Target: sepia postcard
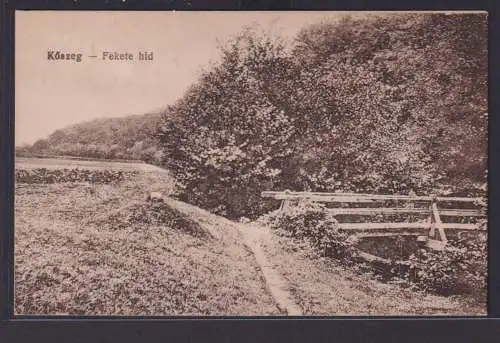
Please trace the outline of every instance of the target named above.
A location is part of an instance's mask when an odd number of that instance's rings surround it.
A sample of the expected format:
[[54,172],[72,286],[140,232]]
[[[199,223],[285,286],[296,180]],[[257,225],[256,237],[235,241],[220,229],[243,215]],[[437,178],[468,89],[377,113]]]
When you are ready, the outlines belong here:
[[15,18],[15,315],[131,316],[485,316],[487,309],[487,264],[488,18],[486,12],[308,12],[126,11],[17,11]]

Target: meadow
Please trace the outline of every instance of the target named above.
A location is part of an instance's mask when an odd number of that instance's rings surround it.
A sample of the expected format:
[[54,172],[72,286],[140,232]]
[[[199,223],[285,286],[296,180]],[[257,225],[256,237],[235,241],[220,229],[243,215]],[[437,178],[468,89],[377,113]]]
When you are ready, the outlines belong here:
[[243,246],[239,232],[215,225],[210,231],[166,204],[151,204],[145,200],[149,191],[156,191],[168,196],[174,192],[174,182],[165,170],[144,171],[144,165],[127,165],[124,169],[121,163],[103,163],[60,160],[23,160],[16,168],[36,169],[48,166],[69,168],[90,166],[94,170],[124,170],[138,172],[126,180],[103,184],[93,183],[90,191],[87,182],[47,183],[17,183],[15,193],[15,315],[261,315],[278,313],[271,296],[265,291],[265,284],[258,273],[250,252]]
[[[16,171],[44,172],[46,176],[66,170],[84,172],[85,177],[106,171],[123,175],[119,179],[68,180],[46,183],[36,177],[15,184],[15,315],[108,315],[131,316],[139,315],[182,316],[282,315],[287,313],[279,305],[272,291],[273,286],[265,277],[262,270],[267,267],[286,281],[281,285],[305,315],[484,315],[487,307],[466,297],[444,297],[401,287],[396,283],[381,282],[375,275],[320,256],[304,243],[269,231],[264,225],[258,228],[255,223],[244,224],[229,220],[190,204],[176,200],[176,183],[169,173],[163,169],[144,170],[142,164],[123,166],[112,162],[99,163],[91,161],[87,170],[85,163],[63,160],[24,160],[16,165]],[[253,236],[267,258],[266,266],[260,265],[247,240]],[[149,192],[160,192],[166,199],[162,202],[147,202]]]

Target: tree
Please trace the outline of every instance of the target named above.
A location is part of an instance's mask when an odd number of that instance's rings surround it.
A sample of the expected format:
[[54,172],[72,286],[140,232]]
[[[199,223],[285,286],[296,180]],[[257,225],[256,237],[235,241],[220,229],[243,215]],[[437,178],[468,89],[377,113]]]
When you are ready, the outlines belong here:
[[482,16],[416,14],[355,19],[348,18],[335,23],[324,22],[302,29],[290,50],[276,37],[245,31],[222,49],[222,61],[207,71],[169,111],[172,115],[163,117],[158,134],[164,154],[163,163],[184,184],[184,199],[230,217],[256,215],[266,209],[259,196],[262,190],[283,189],[326,191],[333,190],[386,193],[405,192],[430,193],[445,185],[462,192],[485,179],[486,122],[484,118],[487,102],[486,19]]

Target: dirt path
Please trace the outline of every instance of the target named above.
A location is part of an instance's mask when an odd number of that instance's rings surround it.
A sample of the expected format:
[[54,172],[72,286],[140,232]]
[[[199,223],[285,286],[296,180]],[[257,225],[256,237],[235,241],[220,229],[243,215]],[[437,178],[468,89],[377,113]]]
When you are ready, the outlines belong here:
[[250,225],[240,225],[239,228],[245,238],[245,243],[253,252],[263,274],[270,291],[277,303],[280,310],[290,315],[302,315],[302,311],[295,302],[292,295],[288,290],[289,286],[285,279],[281,275],[271,264],[265,254],[261,246],[261,240],[266,238],[266,236],[270,234],[266,229]]
[[[227,230],[232,227],[236,233],[242,236],[244,243],[253,254],[260,270],[266,283],[266,287],[273,297],[280,312],[284,314],[293,315],[302,315],[301,309],[295,302],[291,293],[289,292],[290,286],[277,270],[272,266],[262,248],[261,242],[269,239],[270,232],[266,228],[262,228],[249,224],[239,224],[201,209],[192,205],[171,199],[167,199],[167,203],[186,214],[206,227],[213,236],[220,239],[229,234]],[[224,230],[217,229],[221,223],[225,226]]]

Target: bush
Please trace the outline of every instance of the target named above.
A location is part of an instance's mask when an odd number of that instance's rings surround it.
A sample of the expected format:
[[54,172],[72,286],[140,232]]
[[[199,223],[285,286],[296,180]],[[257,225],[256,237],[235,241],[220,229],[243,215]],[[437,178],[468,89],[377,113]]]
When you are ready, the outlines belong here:
[[382,266],[379,261],[368,261],[360,257],[359,250],[359,245],[346,234],[339,230],[338,222],[324,206],[318,203],[302,202],[286,211],[276,211],[261,217],[260,221],[272,228],[277,234],[289,237],[299,242],[303,242],[315,248],[321,256],[342,260],[342,264],[365,266],[364,270],[368,270],[384,280],[398,281],[399,284],[432,293],[447,296],[454,294],[471,294],[475,297],[482,299],[486,298],[487,280],[487,236],[486,232],[465,233],[449,240],[448,246],[443,251],[431,250],[427,248],[418,249],[405,260],[389,260]]
[[278,233],[298,240],[307,242],[319,251],[322,256],[345,259],[352,255],[353,251],[352,245],[348,239],[348,235],[339,231],[338,222],[326,209],[323,205],[316,203],[306,202],[302,202],[286,211],[275,212],[266,218],[268,225]]
[[420,249],[415,253],[411,255],[407,261],[401,261],[395,262],[393,270],[394,276],[402,278],[407,285],[410,285],[419,289],[442,295],[461,294],[473,294],[479,297],[485,297],[487,286],[487,254],[486,233],[475,233],[472,235],[462,236],[456,239],[449,241],[449,246],[442,251],[431,250],[427,249]]

